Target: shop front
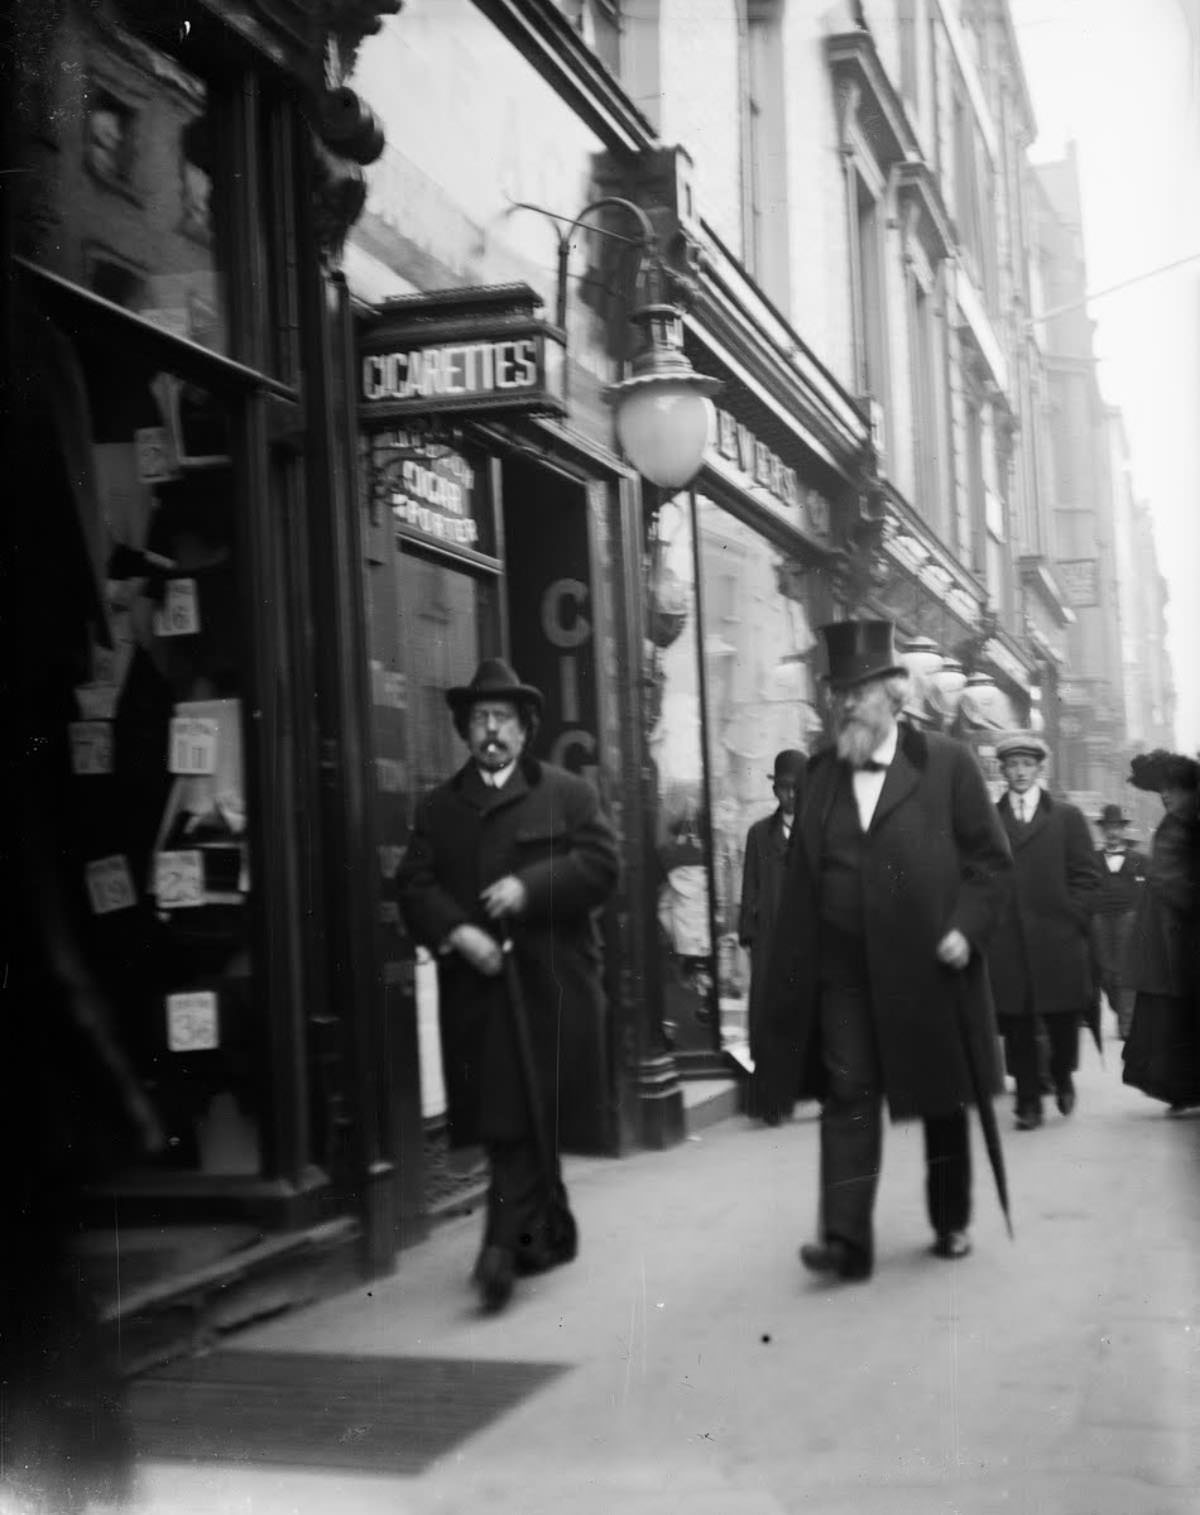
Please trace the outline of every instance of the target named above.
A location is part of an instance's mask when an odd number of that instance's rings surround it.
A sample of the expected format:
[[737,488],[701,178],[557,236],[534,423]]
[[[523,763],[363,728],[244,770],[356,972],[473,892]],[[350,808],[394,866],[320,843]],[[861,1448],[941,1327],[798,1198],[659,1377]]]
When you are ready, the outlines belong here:
[[[385,1025],[393,1048],[395,1142],[411,1156],[397,1171],[397,1203],[413,1227],[455,1187],[447,1176],[436,964],[409,940],[391,886],[420,798],[459,769],[466,753],[451,724],[445,692],[469,681],[480,658],[502,655],[545,695],[537,754],[593,781],[620,830],[624,814],[632,694],[621,674],[620,573],[612,543],[633,503],[629,472],[603,446],[563,424],[569,408],[564,388],[564,333],[541,318],[541,300],[528,285],[505,285],[399,297],[360,310],[357,328],[358,497],[364,522],[367,627],[374,717],[375,829],[380,881],[379,950],[386,987]],[[618,1065],[624,1015],[636,1012],[620,985],[629,907],[620,900],[604,921],[611,981],[607,1013],[591,1028],[590,1091],[561,1136],[568,1149],[609,1153],[622,1142]],[[411,1157],[423,1153],[425,1172]]]
[[[690,489],[663,499],[647,515],[647,615],[645,744],[652,785],[654,902],[663,1040],[684,1077],[749,1069],[749,955],[738,941],[747,830],[773,809],[772,760],[783,749],[811,750],[823,727],[813,628],[836,616],[840,533],[848,508],[848,482],[823,466],[784,417],[768,408],[730,375],[714,406],[714,430],[702,469]],[[696,366],[720,373],[717,356],[695,342]]]
[[262,28],[250,38],[201,5],[187,27],[166,26],[153,6],[112,3],[17,8],[24,68],[12,98],[14,162],[5,166],[7,353],[14,491],[7,523],[6,674],[19,741],[13,807],[27,819],[43,927],[63,932],[56,959],[79,963],[87,999],[60,1044],[66,1089],[75,1030],[101,1027],[108,1062],[143,1103],[145,1147],[124,1138],[96,1157],[90,1213],[103,1223],[83,1244],[101,1296],[162,1302],[174,1277],[193,1279],[193,1319],[210,1291],[223,1287],[226,1316],[238,1316],[226,1263],[248,1284],[278,1262],[297,1262],[296,1277],[276,1297],[306,1296],[325,1262],[351,1276],[364,1264],[364,1169],[387,1166],[372,1130],[356,1007],[332,992],[339,914],[323,883],[339,847],[321,771],[342,761],[311,630],[325,567],[329,485],[318,437],[328,337],[317,233],[309,213],[317,144],[304,116],[312,57]]

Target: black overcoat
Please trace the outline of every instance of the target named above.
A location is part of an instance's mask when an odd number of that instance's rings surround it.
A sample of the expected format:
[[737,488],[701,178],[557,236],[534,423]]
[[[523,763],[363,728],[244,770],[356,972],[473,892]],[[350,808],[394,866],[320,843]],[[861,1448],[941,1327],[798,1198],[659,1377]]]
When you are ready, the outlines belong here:
[[1139,992],[1167,996],[1193,996],[1197,986],[1197,929],[1200,901],[1200,823],[1166,812],[1154,834],[1146,884],[1140,893],[1137,914],[1129,938],[1124,968],[1128,987]]
[[552,1140],[566,1147],[595,1146],[603,1125],[605,1021],[596,912],[618,881],[618,858],[612,830],[590,783],[560,768],[524,757],[501,790],[486,787],[471,761],[418,806],[410,841],[396,878],[401,909],[412,937],[437,955],[441,1043],[451,1137],[455,1145],[519,1138],[528,1132],[527,1108],[502,978],[480,976],[457,952],[440,952],[451,930],[467,921],[499,935],[478,904],[482,889],[511,873],[525,884],[528,904],[512,931]]
[[739,942],[750,950],[751,966],[748,1021],[750,1053],[756,1065],[766,1058],[765,1009],[769,955],[782,888],[788,847],[783,828],[782,811],[777,811],[751,824],[746,837],[739,919]]
[[1094,995],[1090,944],[1091,918],[1103,880],[1086,818],[1077,807],[1040,791],[1038,808],[1030,823],[1017,822],[1006,793],[996,806],[1010,842],[1014,860],[1014,889],[991,942],[989,968],[998,1016],[1003,1017],[1086,1012]]
[[[1007,891],[1012,861],[1004,833],[972,753],[955,740],[902,725],[896,755],[888,770],[867,837],[864,865],[865,951],[885,1095],[892,1118],[942,1114],[975,1100],[959,1019],[964,1019],[985,1087],[997,1093],[1001,1085],[996,1032],[983,952]],[[768,977],[768,1012],[774,1066],[784,1081],[780,1092],[819,1098],[826,1092],[819,1019],[820,915],[820,858],[824,825],[837,790],[841,766],[831,749],[810,760],[805,796],[789,855]],[[951,929],[961,930],[972,946],[971,962],[960,973],[942,966],[935,955],[939,941]]]

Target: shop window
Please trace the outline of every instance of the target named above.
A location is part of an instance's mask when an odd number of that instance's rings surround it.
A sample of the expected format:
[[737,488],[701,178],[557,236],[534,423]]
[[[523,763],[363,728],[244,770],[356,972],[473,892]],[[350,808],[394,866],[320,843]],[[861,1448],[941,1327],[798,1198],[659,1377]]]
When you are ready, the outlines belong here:
[[[738,943],[746,835],[751,824],[775,808],[770,778],[775,754],[788,747],[807,751],[820,726],[806,655],[815,643],[804,604],[780,591],[784,555],[768,540],[705,496],[695,497],[703,600],[708,625],[703,639],[706,695],[706,788],[711,809],[712,879],[717,937],[715,970],[721,1046],[748,1057],[750,1044],[750,960]],[[716,596],[737,607],[738,614],[714,621],[709,610]]]
[[93,254],[89,260],[88,284],[96,294],[126,309],[136,310],[143,300],[145,291],[144,273],[114,259],[100,254]]
[[108,185],[128,191],[133,187],[135,160],[135,131],[137,112],[113,93],[97,84],[89,88],[85,122],[84,147],[86,165],[94,176]]
[[181,209],[180,227],[187,235],[207,246],[212,242],[212,204],[213,182],[210,137],[207,118],[199,117],[185,125],[180,135]]

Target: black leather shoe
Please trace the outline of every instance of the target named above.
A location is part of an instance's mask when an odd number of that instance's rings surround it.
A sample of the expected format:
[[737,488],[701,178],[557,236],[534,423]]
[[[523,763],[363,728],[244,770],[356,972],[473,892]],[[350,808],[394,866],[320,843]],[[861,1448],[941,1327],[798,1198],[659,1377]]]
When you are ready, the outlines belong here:
[[1063,1116],[1069,1116],[1074,1110],[1076,1103],[1076,1093],[1072,1079],[1068,1076],[1056,1091],[1056,1102],[1059,1110]]
[[1041,1110],[1036,1107],[1018,1107],[1016,1114],[1015,1125],[1017,1130],[1031,1130],[1040,1127],[1043,1122],[1043,1116]]
[[507,1305],[513,1292],[515,1277],[515,1262],[513,1253],[505,1248],[489,1245],[482,1250],[475,1266],[473,1280],[479,1291],[484,1309],[490,1313],[498,1312]]
[[967,1233],[958,1229],[938,1233],[931,1251],[940,1258],[955,1260],[966,1257],[972,1250],[972,1244]]
[[824,1243],[802,1245],[799,1252],[800,1262],[811,1272],[832,1274],[843,1281],[862,1281],[870,1278],[872,1267],[870,1260],[861,1253],[838,1239],[834,1238]]

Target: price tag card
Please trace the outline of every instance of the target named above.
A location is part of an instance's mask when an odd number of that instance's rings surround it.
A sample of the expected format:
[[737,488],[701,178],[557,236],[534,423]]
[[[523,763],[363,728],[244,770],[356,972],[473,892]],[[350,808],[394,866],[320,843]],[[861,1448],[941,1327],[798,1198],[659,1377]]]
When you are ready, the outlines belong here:
[[168,431],[164,426],[139,428],[134,431],[134,439],[138,479],[146,485],[170,481],[176,474],[175,456]]
[[154,891],[160,909],[169,909],[199,906],[205,904],[205,882],[202,856],[199,850],[161,851],[155,858]]
[[86,882],[93,914],[102,915],[133,907],[136,903],[136,895],[127,862],[123,855],[115,855],[88,862],[85,867]]
[[77,775],[88,776],[111,774],[113,764],[112,724],[104,720],[82,720],[69,723],[68,729],[71,752],[72,771]]
[[110,721],[114,718],[119,691],[115,685],[106,683],[81,685],[76,687],[75,694],[81,716],[87,721]]
[[179,1053],[191,1053],[216,1050],[219,1046],[218,1029],[217,995],[212,991],[193,991],[166,995],[167,1031],[168,1050]]
[[170,722],[168,770],[173,774],[190,776],[211,774],[216,771],[217,759],[218,724],[215,719],[203,717],[174,717]]
[[197,634],[200,629],[196,580],[189,578],[167,580],[163,607],[154,615],[154,632],[159,638]]

